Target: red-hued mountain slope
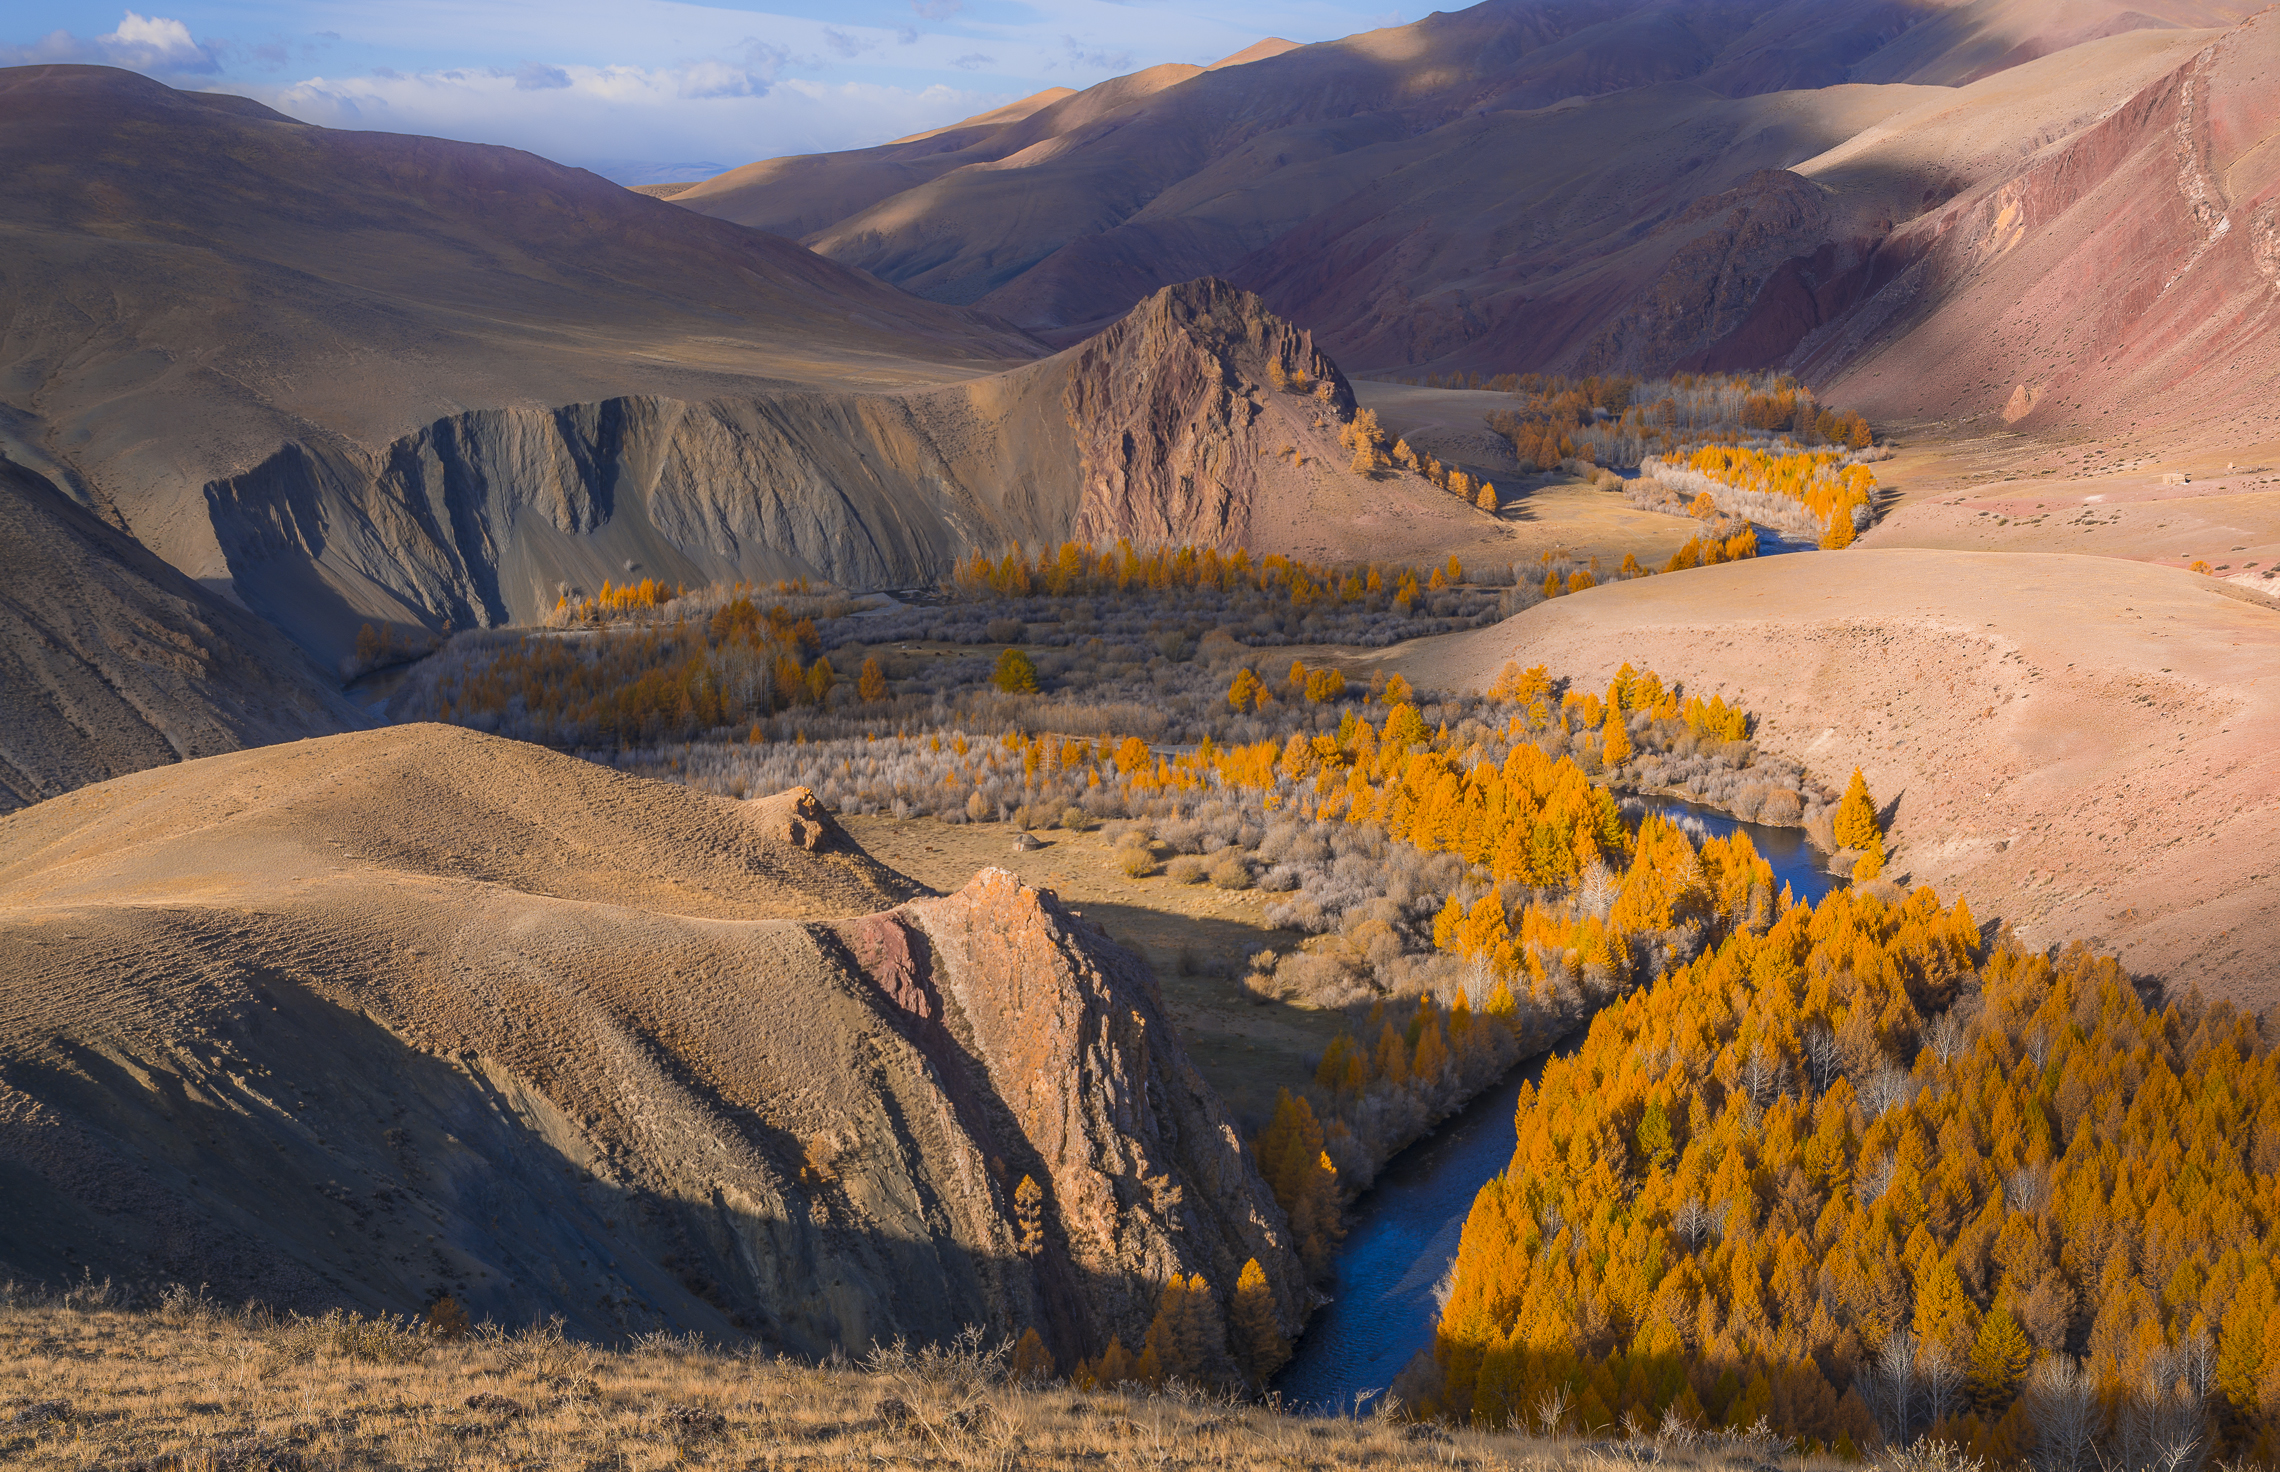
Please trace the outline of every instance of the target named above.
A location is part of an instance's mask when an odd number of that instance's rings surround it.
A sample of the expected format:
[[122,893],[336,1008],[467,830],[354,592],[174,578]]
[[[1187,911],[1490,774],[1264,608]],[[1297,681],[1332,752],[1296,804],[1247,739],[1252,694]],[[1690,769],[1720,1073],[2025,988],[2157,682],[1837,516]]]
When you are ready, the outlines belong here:
[[[1114,80],[1001,123],[979,119],[918,143],[757,164],[675,197],[675,205],[797,235],[814,248],[934,300],[977,303],[1055,341],[1074,340],[1165,282],[1216,273],[1257,290],[1364,371],[1402,366],[1532,367],[1571,359],[1680,254],[1719,253],[1719,307],[1698,331],[1653,345],[1668,358],[1698,353],[1735,324],[1794,237],[1826,233],[1810,197],[1755,175],[1791,167],[1926,99],[1922,86],[1955,87],[2061,51],[2128,74],[2147,54],[2191,45],[2191,30],[2237,23],[2250,6],[1994,0],[1955,5],[1888,0],[1722,5],[1677,0],[1493,0],[1489,3],[1207,74],[1165,67]],[[1928,185],[1941,200],[1977,181],[1941,176]],[[2077,125],[2072,115],[2029,128]]]
[[[1894,232],[1869,267],[1890,283],[1805,341],[1793,360],[1848,401],[1887,418],[1950,419],[1998,415],[2021,428],[2178,429],[2224,422],[2232,433],[2271,436],[2280,425],[2269,391],[2280,365],[2280,11],[2268,11],[2187,54],[2085,128],[2046,145]],[[1799,170],[1846,199],[1872,198],[1922,151],[1904,129],[1892,137],[1863,139]]]

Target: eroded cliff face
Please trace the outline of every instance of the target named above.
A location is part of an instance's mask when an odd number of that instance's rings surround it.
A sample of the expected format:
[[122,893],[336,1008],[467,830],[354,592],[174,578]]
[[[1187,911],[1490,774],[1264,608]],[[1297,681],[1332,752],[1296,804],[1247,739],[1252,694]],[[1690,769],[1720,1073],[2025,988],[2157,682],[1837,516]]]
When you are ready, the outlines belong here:
[[1068,522],[1051,494],[999,506],[1000,494],[973,492],[930,432],[941,396],[875,397],[817,392],[700,403],[638,396],[550,409],[487,409],[450,416],[372,452],[348,445],[288,444],[252,471],[207,484],[206,501],[236,589],[249,603],[282,623],[312,622],[338,642],[360,617],[399,620],[437,629],[496,626],[539,618],[563,590],[639,575],[686,583],[811,575],[858,587],[899,586],[939,573],[965,545],[1037,538]]
[[474,733],[415,726],[282,747],[118,779],[0,821],[0,1181],[0,1264],[21,1277],[178,1280],[297,1307],[415,1311],[444,1291],[502,1323],[559,1313],[577,1331],[606,1337],[674,1325],[812,1355],[977,1325],[1007,1336],[1035,1326],[1062,1365],[1143,1332],[1170,1273],[1201,1274],[1224,1294],[1247,1258],[1261,1261],[1295,1330],[1305,1295],[1282,1216],[1169,1026],[1145,968],[1052,898],[994,870],[946,898],[913,898],[802,794],[746,805],[668,790]]
[[[943,574],[966,552],[1075,539],[1232,546],[1250,539],[1260,498],[1301,503],[1342,472],[1336,433],[1354,409],[1348,383],[1307,334],[1224,282],[1204,280],[1162,290],[1101,336],[1044,361],[958,384],[897,393],[790,391],[698,402],[640,395],[552,408],[477,409],[443,418],[376,450],[343,441],[290,442],[251,470],[206,484],[206,508],[237,594],[321,654],[338,659],[365,620],[443,630],[537,621],[565,590],[642,576],[686,584],[813,575],[856,588],[908,586]],[[1273,389],[1269,361],[1320,389]]]
[[342,730],[361,724],[360,714],[328,686],[323,673],[271,626],[210,593],[74,501],[44,477],[0,455],[0,653],[0,683],[9,719],[0,733],[0,812],[130,771],[268,742]]

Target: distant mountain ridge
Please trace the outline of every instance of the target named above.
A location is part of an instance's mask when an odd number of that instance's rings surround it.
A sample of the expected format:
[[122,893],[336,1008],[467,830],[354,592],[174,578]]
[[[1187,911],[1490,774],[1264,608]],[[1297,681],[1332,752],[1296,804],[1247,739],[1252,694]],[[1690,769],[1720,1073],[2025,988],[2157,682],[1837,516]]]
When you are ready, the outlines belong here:
[[[1870,261],[1884,236],[1971,188],[1998,185],[2032,149],[2077,132],[2244,21],[2255,5],[2002,0],[1725,4],[1691,0],[1494,0],[1404,26],[1301,48],[1222,74],[1155,67],[1007,120],[974,119],[916,143],[746,165],[675,198],[676,205],[784,233],[929,299],[977,305],[1058,343],[1086,336],[1164,283],[1210,273],[1256,291],[1358,372],[1773,367],[1906,264]],[[1971,139],[1929,123],[1933,148],[1885,148],[1873,197],[1858,171],[1832,186],[1810,162],[1944,99],[1986,99],[2022,68],[2036,77],[2036,92],[1982,108]]]

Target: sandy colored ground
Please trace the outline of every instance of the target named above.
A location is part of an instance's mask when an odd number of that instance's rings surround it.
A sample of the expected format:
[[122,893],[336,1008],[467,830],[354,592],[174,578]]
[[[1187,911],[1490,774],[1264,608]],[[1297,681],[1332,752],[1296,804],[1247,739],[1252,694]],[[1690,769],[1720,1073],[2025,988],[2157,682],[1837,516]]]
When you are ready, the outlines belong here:
[[1897,874],[1966,897],[1983,920],[2001,918],[2038,945],[2081,937],[2116,949],[2130,968],[2259,1008],[2280,1000],[2280,752],[2280,611],[2197,575],[2104,557],[1858,549],[1730,565],[1596,589],[1553,601],[1494,628],[1409,645],[1395,662],[1416,684],[1481,687],[1512,657],[1601,686],[1625,659],[1744,703],[1758,718],[1761,745],[1804,760],[1827,781],[1842,781],[1857,762],[1887,811]]
[[1271,1119],[1276,1089],[1307,1083],[1324,1048],[1347,1025],[1343,1015],[1254,998],[1240,984],[1247,958],[1261,949],[1293,950],[1304,937],[1266,925],[1264,912],[1277,895],[1178,883],[1162,873],[1137,881],[1124,874],[1100,833],[1038,832],[1046,848],[1016,853],[1010,824],[945,825],[930,819],[848,816],[839,822],[868,853],[888,866],[940,890],[956,890],[987,864],[1006,868],[1033,886],[1050,889],[1149,963],[1193,1061],[1250,1133]]
[[1918,439],[1875,470],[1892,499],[1882,520],[1859,540],[1863,547],[1918,547],[1965,551],[2059,552],[2117,557],[2184,568],[2203,560],[2217,576],[2249,590],[2280,597],[2280,441],[2234,450],[2179,455],[2135,439],[2038,438],[2005,433],[1952,440]]

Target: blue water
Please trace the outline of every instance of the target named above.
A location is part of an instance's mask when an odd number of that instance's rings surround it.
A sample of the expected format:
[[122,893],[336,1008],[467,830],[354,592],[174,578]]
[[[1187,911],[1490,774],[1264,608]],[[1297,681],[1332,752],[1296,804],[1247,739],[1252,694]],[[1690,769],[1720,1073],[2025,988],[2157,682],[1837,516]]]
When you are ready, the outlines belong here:
[[1765,859],[1774,870],[1776,889],[1787,883],[1798,900],[1815,904],[1840,882],[1824,868],[1825,858],[1811,846],[1802,828],[1775,827],[1740,821],[1716,809],[1666,797],[1627,800],[1624,814],[1634,825],[1644,811],[1652,810],[1677,823],[1698,840],[1707,837],[1726,838],[1738,831],[1747,833],[1761,858]]
[[1784,532],[1759,524],[1756,528],[1759,557],[1818,550],[1818,540],[1803,533]]
[[[1382,1392],[1420,1349],[1429,1345],[1438,1308],[1432,1290],[1456,1255],[1463,1223],[1480,1188],[1509,1164],[1516,1140],[1515,1112],[1521,1085],[1539,1078],[1548,1055],[1539,1055],[1391,1162],[1354,1211],[1329,1290],[1331,1302],[1317,1311],[1275,1387],[1289,1406],[1329,1413],[1352,1413],[1357,1394]],[[1573,1047],[1579,1036],[1555,1046],[1555,1055]]]
[[[1539,1078],[1548,1056],[1562,1056],[1582,1041],[1580,1029],[1550,1052],[1516,1068],[1501,1083],[1391,1161],[1353,1213],[1330,1287],[1331,1302],[1315,1314],[1275,1387],[1291,1407],[1351,1414],[1359,1394],[1366,1399],[1384,1391],[1420,1349],[1429,1346],[1438,1307],[1432,1291],[1456,1255],[1463,1223],[1480,1188],[1507,1166],[1516,1144],[1516,1105],[1522,1086]],[[1625,804],[1632,822],[1651,808],[1700,838],[1747,832],[1758,851],[1800,901],[1817,902],[1836,884],[1800,830],[1744,823],[1714,809],[1660,797]]]

